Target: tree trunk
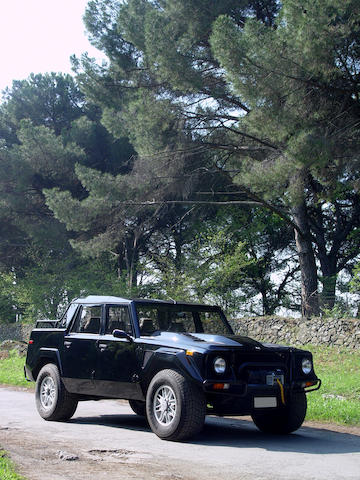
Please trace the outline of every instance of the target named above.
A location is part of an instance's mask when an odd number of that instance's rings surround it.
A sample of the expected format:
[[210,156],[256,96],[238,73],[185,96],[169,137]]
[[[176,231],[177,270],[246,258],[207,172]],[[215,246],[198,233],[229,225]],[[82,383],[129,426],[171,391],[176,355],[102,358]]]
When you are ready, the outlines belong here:
[[183,241],[182,238],[181,231],[177,232],[174,232],[173,236],[174,240],[175,248],[175,257],[174,262],[175,268],[177,272],[181,272],[182,270],[183,257],[182,252]]
[[137,285],[137,275],[138,271],[137,271],[139,256],[139,251],[137,239],[135,235],[132,232],[130,236],[129,234],[125,239],[125,256],[127,271],[127,285],[130,292],[135,289],[136,289]]
[[269,316],[274,314],[275,307],[274,309],[271,301],[270,303],[268,297],[269,292],[268,290],[265,282],[260,282],[260,284],[259,288],[262,299],[262,315],[266,316],[269,315]]
[[337,275],[337,270],[336,259],[335,255],[319,255],[322,275],[321,281],[323,285],[322,293],[321,298],[322,307],[329,309],[333,308],[335,303],[335,295]]
[[293,219],[298,228],[295,231],[296,246],[299,257],[299,262],[301,274],[301,287],[302,309],[302,316],[307,317],[316,316],[320,314],[318,295],[318,289],[317,270],[308,222],[306,207],[305,203],[303,200],[300,204],[293,208]]

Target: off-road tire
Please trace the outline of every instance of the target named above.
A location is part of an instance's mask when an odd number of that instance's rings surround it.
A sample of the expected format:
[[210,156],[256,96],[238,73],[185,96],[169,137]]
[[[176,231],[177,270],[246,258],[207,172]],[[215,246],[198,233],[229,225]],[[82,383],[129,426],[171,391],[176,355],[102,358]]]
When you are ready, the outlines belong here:
[[131,400],[129,400],[129,404],[134,413],[138,415],[139,416],[145,417],[146,415],[146,405],[145,401]]
[[307,401],[305,392],[298,392],[292,394],[286,406],[278,409],[278,410],[265,413],[258,413],[256,412],[252,414],[252,418],[256,426],[264,433],[277,434],[288,434],[300,428],[306,416],[307,405]]
[[[178,372],[170,369],[166,369],[157,373],[152,380],[147,391],[146,406],[147,419],[152,430],[157,436],[163,439],[174,441],[178,441],[188,439],[201,431],[203,427],[205,419],[206,405],[204,393],[195,385]],[[174,404],[176,407],[173,411],[173,417],[170,423],[166,424],[161,423],[155,412],[156,405],[160,406],[156,399],[160,399],[162,390],[170,393],[174,399]]]
[[[58,368],[55,364],[50,363],[43,366],[39,373],[36,382],[35,397],[37,410],[42,418],[49,421],[62,421],[70,419],[75,412],[78,404],[78,400],[66,390],[60,376]],[[49,393],[47,394],[46,389]]]

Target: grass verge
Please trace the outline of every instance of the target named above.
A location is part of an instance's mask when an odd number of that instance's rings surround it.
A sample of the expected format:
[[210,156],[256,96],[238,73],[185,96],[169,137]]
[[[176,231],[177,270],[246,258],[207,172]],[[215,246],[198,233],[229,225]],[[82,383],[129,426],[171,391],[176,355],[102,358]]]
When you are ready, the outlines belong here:
[[0,360],[0,384],[4,384],[20,386],[29,388],[33,388],[34,384],[26,381],[24,377],[24,369],[25,357],[21,356],[14,350],[9,352],[9,357]]
[[[317,347],[311,346],[302,347],[313,352],[316,375],[322,380],[322,389],[308,394],[308,410],[306,419],[315,421],[330,422],[346,425],[360,425],[360,350],[330,347]],[[25,357],[19,357],[16,351],[11,351],[9,358],[0,359],[0,384],[14,385],[33,389],[34,383],[26,382],[23,372]]]
[[14,466],[10,459],[7,456],[6,452],[0,449],[0,479],[3,480],[25,480],[24,477],[23,477],[16,473]]
[[316,374],[322,381],[322,386],[320,390],[311,393],[307,396],[308,404],[307,420],[315,420],[350,425],[360,425],[360,350],[331,347],[320,347],[308,346],[304,347],[313,353],[315,370]]

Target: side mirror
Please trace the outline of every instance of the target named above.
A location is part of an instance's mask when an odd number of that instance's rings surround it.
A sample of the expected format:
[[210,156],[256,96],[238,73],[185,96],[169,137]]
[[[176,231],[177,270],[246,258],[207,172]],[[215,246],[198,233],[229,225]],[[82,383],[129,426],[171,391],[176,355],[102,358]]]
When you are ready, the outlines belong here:
[[133,340],[133,339],[129,334],[122,330],[116,329],[114,331],[113,329],[112,335],[116,338],[122,338],[126,339],[130,342],[134,341]]

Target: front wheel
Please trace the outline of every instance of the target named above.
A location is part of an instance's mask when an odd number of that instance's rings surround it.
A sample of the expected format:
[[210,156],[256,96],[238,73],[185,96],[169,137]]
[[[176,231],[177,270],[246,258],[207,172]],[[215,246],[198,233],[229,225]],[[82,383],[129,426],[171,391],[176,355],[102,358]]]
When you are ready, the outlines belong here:
[[56,365],[52,364],[47,364],[41,369],[37,378],[36,385],[35,396],[37,409],[41,417],[49,421],[69,420],[74,414],[78,404],[77,399],[66,390],[60,377],[59,371]]
[[147,392],[146,407],[147,418],[153,432],[162,439],[177,441],[186,439],[200,432],[204,425],[206,408],[205,397],[202,391],[177,371],[168,369],[161,371],[152,379]]
[[307,401],[305,392],[299,392],[292,394],[286,406],[273,412],[263,413],[253,413],[252,418],[256,426],[262,431],[266,433],[277,434],[288,434],[300,428],[305,418],[307,409]]

